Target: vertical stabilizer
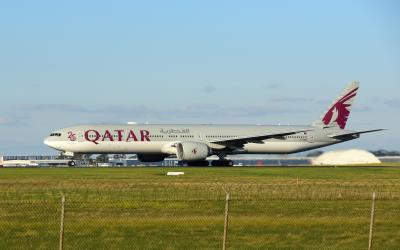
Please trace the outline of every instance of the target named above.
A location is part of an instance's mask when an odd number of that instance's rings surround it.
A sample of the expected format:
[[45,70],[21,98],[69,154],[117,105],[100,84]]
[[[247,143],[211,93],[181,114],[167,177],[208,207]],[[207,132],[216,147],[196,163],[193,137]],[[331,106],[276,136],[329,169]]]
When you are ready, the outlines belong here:
[[340,96],[332,103],[326,112],[322,115],[320,119],[314,122],[313,126],[330,127],[337,127],[341,129],[345,128],[354,100],[359,88],[359,82],[350,82],[345,88],[342,92]]

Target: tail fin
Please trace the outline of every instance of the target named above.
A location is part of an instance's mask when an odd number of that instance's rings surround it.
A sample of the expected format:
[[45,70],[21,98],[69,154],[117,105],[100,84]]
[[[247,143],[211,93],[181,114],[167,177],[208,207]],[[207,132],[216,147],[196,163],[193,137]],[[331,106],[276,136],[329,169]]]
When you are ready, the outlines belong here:
[[328,109],[326,113],[321,116],[320,120],[315,121],[313,125],[315,126],[328,127],[339,127],[340,129],[344,129],[348,118],[356,95],[359,88],[359,82],[350,82],[345,88],[342,92],[340,96],[334,101]]

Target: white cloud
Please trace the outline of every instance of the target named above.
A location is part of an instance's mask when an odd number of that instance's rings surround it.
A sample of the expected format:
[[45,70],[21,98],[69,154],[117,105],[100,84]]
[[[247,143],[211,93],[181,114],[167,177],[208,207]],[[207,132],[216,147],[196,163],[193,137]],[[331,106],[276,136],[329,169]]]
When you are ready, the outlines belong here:
[[23,105],[19,106],[19,109],[25,111],[34,111],[38,112],[47,111],[55,111],[72,112],[85,113],[90,111],[86,108],[80,105],[72,104],[36,104],[32,105],[30,104],[28,105]]

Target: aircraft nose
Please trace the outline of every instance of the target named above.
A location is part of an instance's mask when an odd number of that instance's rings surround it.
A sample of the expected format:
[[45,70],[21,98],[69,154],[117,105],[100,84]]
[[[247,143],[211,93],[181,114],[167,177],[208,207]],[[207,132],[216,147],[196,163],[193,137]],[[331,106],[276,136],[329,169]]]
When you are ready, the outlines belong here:
[[46,146],[53,148],[56,148],[57,144],[56,146],[57,142],[53,140],[55,139],[48,137],[46,137],[43,142]]
[[49,145],[50,143],[49,137],[46,137],[43,142],[45,145],[49,146],[51,145]]

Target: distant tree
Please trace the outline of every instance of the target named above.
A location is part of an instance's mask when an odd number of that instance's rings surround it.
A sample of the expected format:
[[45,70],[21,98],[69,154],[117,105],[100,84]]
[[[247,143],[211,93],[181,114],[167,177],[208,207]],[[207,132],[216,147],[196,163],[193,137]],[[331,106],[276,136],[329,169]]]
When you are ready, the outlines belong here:
[[317,157],[324,153],[323,151],[313,151],[309,153],[305,156],[310,157]]
[[400,156],[400,152],[398,151],[392,150],[394,151],[383,150],[385,149],[379,149],[381,150],[377,150],[373,151],[374,150],[368,151],[370,152],[376,156],[380,157],[387,156]]

